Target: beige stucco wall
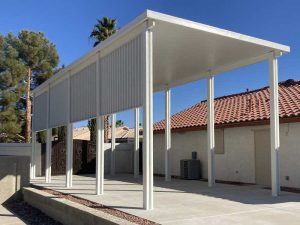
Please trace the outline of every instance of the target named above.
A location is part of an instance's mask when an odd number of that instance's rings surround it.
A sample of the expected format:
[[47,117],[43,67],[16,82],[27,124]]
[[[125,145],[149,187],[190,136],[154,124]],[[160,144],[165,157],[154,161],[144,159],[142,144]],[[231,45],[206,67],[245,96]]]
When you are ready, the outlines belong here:
[[[268,129],[268,126],[250,126],[248,127],[241,127],[224,129],[224,146],[225,150],[224,154],[219,154],[215,156],[216,166],[216,179],[230,181],[234,181],[250,183],[255,183],[255,151],[254,132],[258,129]],[[280,153],[280,169],[281,185],[291,187],[300,187],[300,123],[293,123],[289,124],[280,124],[280,140],[281,144]],[[171,161],[172,169],[172,175],[180,176],[180,159],[191,158],[191,151],[197,151],[198,157],[201,161],[203,178],[207,178],[207,161],[206,144],[207,140],[206,135],[206,131],[191,131],[187,132],[177,132],[172,134],[172,157]],[[160,174],[164,174],[164,134],[154,134],[154,172]],[[289,181],[284,178],[288,175],[290,179]]]
[[251,183],[255,183],[255,178],[254,143],[254,133],[252,129],[248,127],[243,127],[237,128],[224,129],[224,154],[217,155],[215,156],[216,164],[216,179],[223,180]]
[[[285,124],[280,127],[280,155],[280,175],[281,185],[283,186],[300,188],[300,172],[299,174],[300,168],[300,123],[292,123],[288,124]],[[288,180],[284,179],[288,175],[290,179]]]

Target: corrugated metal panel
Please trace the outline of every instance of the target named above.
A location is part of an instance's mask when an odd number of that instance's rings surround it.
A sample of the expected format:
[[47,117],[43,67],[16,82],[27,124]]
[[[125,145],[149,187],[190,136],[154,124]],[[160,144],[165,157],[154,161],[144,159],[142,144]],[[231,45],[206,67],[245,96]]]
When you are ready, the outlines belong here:
[[68,104],[68,79],[66,79],[52,87],[50,87],[50,108],[49,112],[50,112],[49,124],[49,128],[52,127],[50,128],[66,125],[68,121],[67,122]]
[[74,122],[91,118],[96,117],[96,63],[93,63],[77,73],[71,76],[71,122]]
[[142,69],[141,65],[142,51],[142,35],[137,36],[137,37],[100,59],[100,69],[101,73],[100,86],[100,97],[101,101],[100,108],[100,114],[105,115],[141,106],[142,102],[141,86],[142,78]]
[[34,102],[34,106],[33,127],[34,131],[38,131],[47,129],[47,122],[48,124],[47,117],[48,109],[47,105],[48,101],[47,102],[48,95],[48,91],[45,92],[35,97]]

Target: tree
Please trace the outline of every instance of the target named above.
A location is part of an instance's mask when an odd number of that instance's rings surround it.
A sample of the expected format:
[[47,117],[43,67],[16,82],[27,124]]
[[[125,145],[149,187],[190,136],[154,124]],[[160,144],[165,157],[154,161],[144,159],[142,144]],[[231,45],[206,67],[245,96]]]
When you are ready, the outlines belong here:
[[97,20],[97,24],[95,24],[92,33],[91,31],[90,37],[94,39],[95,41],[93,46],[95,47],[96,46],[100,43],[105,40],[117,31],[116,25],[117,23],[116,19],[108,18],[109,17],[104,17],[100,20]]
[[[117,31],[117,23],[116,19],[109,18],[104,16],[101,20],[97,20],[97,22],[94,26],[89,38],[93,38],[95,41],[93,46],[95,47],[96,46],[100,43],[105,40]],[[90,130],[90,137],[91,141],[95,141],[96,133],[96,119],[92,119],[88,122],[88,126]],[[109,126],[109,116],[107,115],[108,116],[104,116],[104,142],[106,143],[108,142]]]
[[124,121],[120,120],[117,120],[116,123],[116,127],[120,127],[124,126]]
[[90,141],[95,142],[96,142],[96,119],[92,119],[88,121],[88,127],[90,131]]
[[47,139],[47,132],[44,130],[37,133],[36,141],[41,144],[46,143]]
[[[57,138],[58,141],[64,141],[66,139],[67,127],[65,126],[60,126],[62,127],[53,128],[52,131],[52,136]],[[47,132],[45,131],[41,131],[37,133],[37,142],[42,143],[46,143],[47,137]]]
[[0,35],[0,142],[20,142],[24,140],[20,134],[22,129],[23,121],[23,113],[20,100],[25,90],[25,86],[23,82],[23,74],[26,73],[26,69],[22,63],[18,60],[19,55],[17,50],[14,46],[15,38],[10,32],[6,37]]
[[67,135],[67,126],[64,126],[57,128],[57,132],[58,140],[61,141],[65,140]]
[[18,38],[16,39],[15,46],[19,53],[19,58],[20,60],[26,68],[27,72],[24,78],[26,85],[25,97],[26,101],[25,118],[25,122],[26,126],[25,131],[25,142],[30,144],[31,134],[31,105],[32,107],[31,98],[31,90],[36,86],[40,84],[46,80],[52,75],[55,68],[58,65],[59,59],[57,51],[55,45],[48,40],[43,33],[39,32],[34,32],[26,30],[22,30],[18,35]]
[[32,89],[43,82],[51,76],[58,63],[58,56],[55,45],[49,42],[43,33],[23,30],[15,37],[11,32],[5,37],[1,36],[0,40],[1,44],[0,49],[0,83],[1,87],[0,96],[0,119],[1,123],[0,128],[1,136],[7,136],[7,141],[11,141],[13,137],[19,136],[23,127],[24,127],[23,133],[25,133],[25,142],[29,143],[31,138],[31,100],[30,95]]

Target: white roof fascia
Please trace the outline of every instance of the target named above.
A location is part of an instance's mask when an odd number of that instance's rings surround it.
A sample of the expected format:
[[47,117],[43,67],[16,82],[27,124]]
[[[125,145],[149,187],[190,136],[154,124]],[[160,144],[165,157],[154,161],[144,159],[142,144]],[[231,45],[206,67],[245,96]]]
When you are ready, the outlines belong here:
[[158,20],[190,28],[222,36],[239,40],[267,47],[272,48],[279,51],[286,52],[290,52],[290,47],[288,46],[269,41],[242,34],[215,27],[184,19],[176,17],[161,13],[155,12],[147,9],[146,14],[147,12],[147,17],[156,20]]

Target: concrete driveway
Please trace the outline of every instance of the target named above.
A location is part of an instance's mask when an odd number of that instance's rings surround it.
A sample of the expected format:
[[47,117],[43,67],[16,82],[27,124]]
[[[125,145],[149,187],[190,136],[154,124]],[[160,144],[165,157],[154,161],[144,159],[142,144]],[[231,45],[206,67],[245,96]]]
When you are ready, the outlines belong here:
[[300,224],[300,194],[284,192],[278,197],[272,197],[270,191],[255,185],[246,185],[242,186],[222,184],[217,184],[212,188],[207,188],[207,182],[199,181],[191,181],[175,179],[170,182],[166,182],[161,178],[155,178],[154,210],[150,211],[146,211],[142,209],[142,190],[141,179],[135,179],[130,175],[125,175],[107,176],[105,180],[105,192],[103,196],[95,196],[95,178],[92,176],[74,176],[74,186],[70,189],[64,188],[65,176],[53,176],[51,184],[44,184],[44,178],[37,179],[31,182],[38,185],[45,186],[63,192],[68,193],[118,209],[137,216],[143,217],[161,224],[190,224],[247,224],[251,225],[258,224],[283,224],[285,225]]

